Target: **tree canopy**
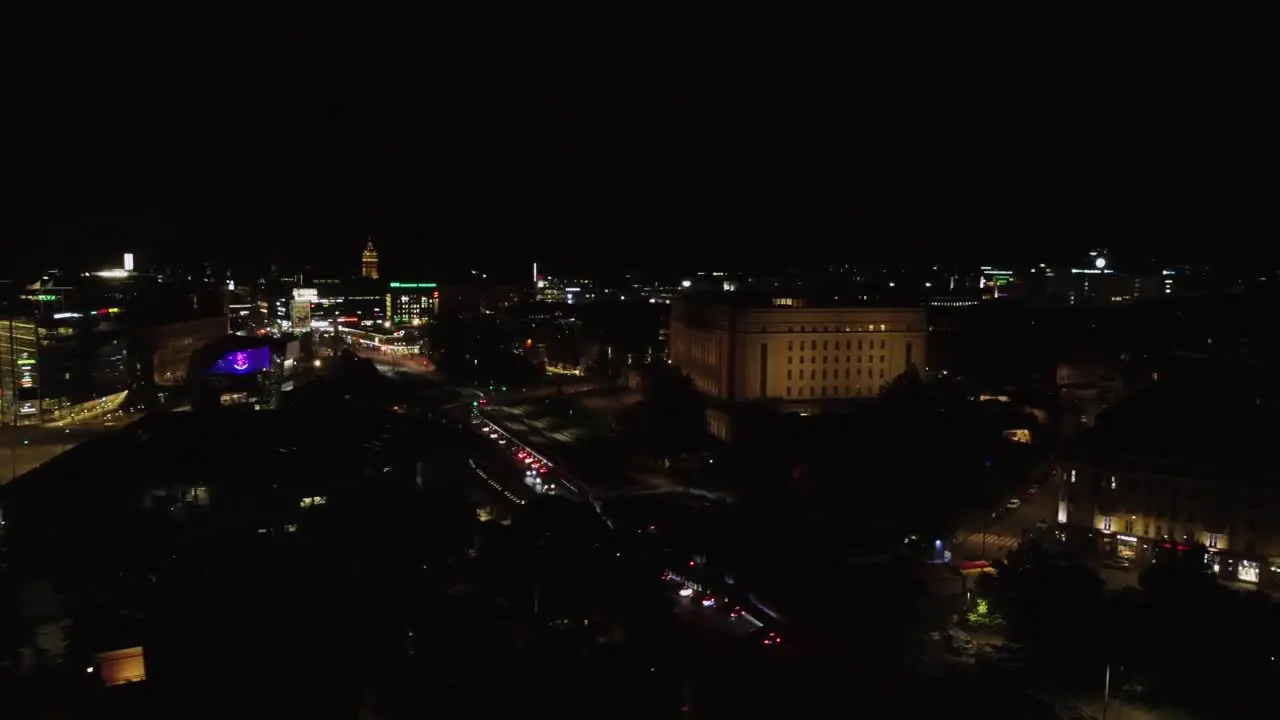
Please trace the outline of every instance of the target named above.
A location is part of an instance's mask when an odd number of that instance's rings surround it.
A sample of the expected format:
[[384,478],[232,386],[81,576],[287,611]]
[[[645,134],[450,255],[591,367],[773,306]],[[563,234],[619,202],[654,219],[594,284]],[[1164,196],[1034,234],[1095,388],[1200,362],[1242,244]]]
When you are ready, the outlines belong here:
[[668,460],[683,453],[697,451],[705,444],[707,434],[706,403],[688,376],[666,366],[658,366],[651,371],[643,387],[641,400],[624,412],[621,421],[623,428],[638,441],[643,451],[658,460]]
[[981,577],[974,592],[990,615],[1003,619],[1010,640],[1029,646],[1063,678],[1078,673],[1094,680],[1101,667],[1111,665],[1114,692],[1148,704],[1172,705],[1188,709],[1236,712],[1243,718],[1260,700],[1249,693],[1235,693],[1205,679],[1207,664],[1215,677],[1229,677],[1241,687],[1262,687],[1277,677],[1280,654],[1280,609],[1266,593],[1229,588],[1208,571],[1205,548],[1186,547],[1160,555],[1140,576],[1140,586],[1107,592],[1095,571],[1080,559],[1050,541],[1028,540],[995,565],[996,574]]

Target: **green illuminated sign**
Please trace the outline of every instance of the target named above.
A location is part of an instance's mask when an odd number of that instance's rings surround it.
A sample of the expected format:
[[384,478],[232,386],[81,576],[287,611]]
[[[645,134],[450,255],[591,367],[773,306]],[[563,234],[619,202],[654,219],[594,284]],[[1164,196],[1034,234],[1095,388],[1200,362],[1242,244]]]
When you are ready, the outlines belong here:
[[388,287],[395,288],[403,288],[407,289],[418,288],[436,288],[438,284],[433,282],[411,283],[391,282]]

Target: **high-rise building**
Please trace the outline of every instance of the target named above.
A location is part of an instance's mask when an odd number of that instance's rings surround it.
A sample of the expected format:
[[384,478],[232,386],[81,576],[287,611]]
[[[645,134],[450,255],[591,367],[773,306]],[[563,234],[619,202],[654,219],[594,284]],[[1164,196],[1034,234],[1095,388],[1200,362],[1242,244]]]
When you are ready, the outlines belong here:
[[367,243],[366,247],[362,253],[361,266],[361,277],[368,279],[379,279],[379,265],[378,254],[370,237]]

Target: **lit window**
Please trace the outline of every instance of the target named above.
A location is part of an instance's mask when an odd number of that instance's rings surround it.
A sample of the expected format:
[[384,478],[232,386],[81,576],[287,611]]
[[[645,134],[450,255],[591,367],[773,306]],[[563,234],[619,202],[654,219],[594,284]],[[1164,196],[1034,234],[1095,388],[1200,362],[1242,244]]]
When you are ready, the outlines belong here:
[[301,499],[299,503],[300,508],[307,508],[327,504],[327,498],[324,496],[313,496],[311,497],[306,497]]
[[1112,531],[1113,518],[1108,516],[1102,518],[1101,529],[1108,532]]

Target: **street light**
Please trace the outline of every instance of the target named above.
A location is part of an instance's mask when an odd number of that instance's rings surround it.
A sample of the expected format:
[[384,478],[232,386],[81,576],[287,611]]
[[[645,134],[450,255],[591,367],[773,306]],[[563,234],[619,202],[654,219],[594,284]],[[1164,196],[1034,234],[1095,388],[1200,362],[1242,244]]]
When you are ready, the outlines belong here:
[[1102,720],[1106,720],[1107,716],[1109,701],[1109,692],[1111,677],[1111,671],[1110,662],[1106,666],[1104,682],[1104,692],[1102,708]]

